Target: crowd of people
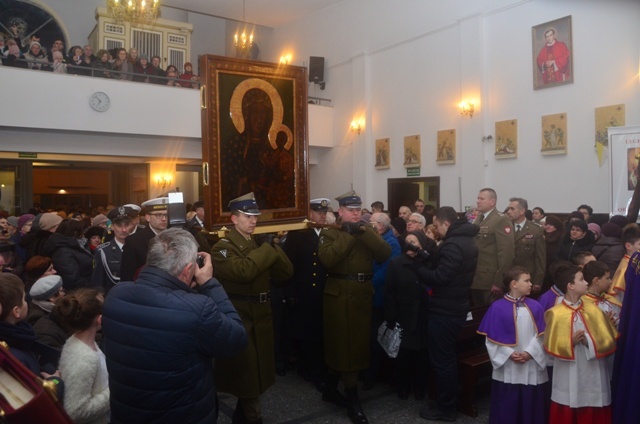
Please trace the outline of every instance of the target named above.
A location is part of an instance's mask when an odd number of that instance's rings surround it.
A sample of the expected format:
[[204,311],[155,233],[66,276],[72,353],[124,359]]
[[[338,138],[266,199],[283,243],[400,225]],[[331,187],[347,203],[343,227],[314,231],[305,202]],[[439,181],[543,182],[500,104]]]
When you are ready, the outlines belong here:
[[[215,241],[204,237],[205,205],[200,200],[189,207],[182,228],[168,228],[168,198],[96,209],[90,214],[33,210],[18,216],[0,215],[0,338],[33,373],[56,381],[67,414],[77,422],[215,422],[218,414],[216,390],[237,396],[233,423],[262,423],[261,395],[276,383],[276,377],[294,369],[322,393],[321,400],[345,408],[351,423],[368,424],[357,389],[370,390],[378,383],[382,364],[391,363],[399,399],[424,399],[430,377],[437,389],[436,402],[420,409],[420,417],[434,421],[456,421],[459,389],[456,342],[470,310],[487,310],[479,326],[493,367],[490,422],[564,423],[569,422],[631,422],[633,397],[620,397],[610,388],[630,377],[620,369],[633,361],[634,354],[615,347],[630,345],[633,316],[627,311],[640,256],[640,226],[618,215],[599,225],[593,222],[593,210],[586,204],[561,219],[514,196],[501,213],[497,209],[497,192],[487,187],[478,193],[477,206],[461,215],[449,206],[436,209],[419,199],[392,218],[379,200],[366,210],[359,195],[352,191],[337,197],[337,215],[327,197],[310,200],[308,229],[281,234],[255,234],[260,210],[253,192],[230,201],[232,229]],[[401,328],[402,334],[398,355],[390,361],[377,342],[378,330]]]
[[109,50],[101,49],[94,54],[92,45],[75,45],[66,50],[63,40],[57,39],[47,48],[42,45],[38,33],[31,35],[28,45],[23,46],[21,37],[17,36],[17,29],[14,24],[12,28],[16,36],[7,40],[0,34],[0,65],[65,74],[82,75],[172,86],[198,89],[200,84],[199,77],[194,71],[192,64],[188,62],[184,63],[182,74],[175,65],[168,65],[166,69],[162,69],[162,59],[157,55],[150,57],[144,53],[140,54],[137,48],[132,47],[128,51],[123,48],[114,48]]

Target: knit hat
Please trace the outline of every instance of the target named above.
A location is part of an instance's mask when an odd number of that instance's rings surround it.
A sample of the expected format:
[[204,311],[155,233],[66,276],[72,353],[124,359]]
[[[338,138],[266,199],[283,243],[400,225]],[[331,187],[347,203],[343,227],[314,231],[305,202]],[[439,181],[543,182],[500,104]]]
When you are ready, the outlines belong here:
[[108,218],[103,214],[98,214],[92,219],[91,224],[94,227],[102,225],[100,224],[105,224],[108,222]]
[[622,236],[622,228],[616,224],[611,222],[609,222],[604,224],[601,228],[602,232],[602,235],[608,237],[612,237],[620,239]]
[[615,215],[611,217],[609,222],[619,226],[621,228],[622,228],[628,224],[629,222],[625,216],[621,215]]
[[18,226],[18,217],[14,216],[10,216],[7,218],[7,222],[9,226],[10,225],[17,228]]
[[400,234],[404,234],[406,231],[406,222],[403,218],[399,217],[397,217],[391,220],[391,226]]
[[18,223],[17,228],[20,229],[27,223],[30,221],[33,221],[35,218],[35,216],[31,214],[22,214],[18,220]]
[[48,230],[60,224],[63,219],[57,213],[53,212],[45,213],[40,217],[39,226],[40,230]]
[[146,59],[144,60],[148,60],[148,55],[144,54],[142,54],[139,56],[139,60]]
[[62,286],[62,278],[57,275],[48,275],[37,280],[31,288],[29,293],[32,299],[37,300],[46,300],[50,298],[56,294]]
[[29,46],[31,49],[34,45],[38,45],[36,46],[41,47],[41,44],[40,43],[36,41],[32,41]]
[[601,236],[601,229],[599,225],[595,223],[588,223],[588,229],[594,233],[597,239],[598,238]]

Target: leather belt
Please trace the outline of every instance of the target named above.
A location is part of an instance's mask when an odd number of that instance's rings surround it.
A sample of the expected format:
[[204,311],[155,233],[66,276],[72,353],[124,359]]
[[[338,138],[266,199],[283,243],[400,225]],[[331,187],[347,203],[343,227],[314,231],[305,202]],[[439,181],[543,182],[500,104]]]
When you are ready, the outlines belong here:
[[350,280],[354,281],[363,282],[372,280],[373,276],[373,274],[358,273],[356,274],[346,274],[328,273],[328,277],[342,279]]
[[265,303],[270,301],[271,295],[269,290],[268,292],[260,293],[257,295],[241,295],[237,294],[229,293],[228,294],[229,299],[238,300],[244,301],[252,303]]

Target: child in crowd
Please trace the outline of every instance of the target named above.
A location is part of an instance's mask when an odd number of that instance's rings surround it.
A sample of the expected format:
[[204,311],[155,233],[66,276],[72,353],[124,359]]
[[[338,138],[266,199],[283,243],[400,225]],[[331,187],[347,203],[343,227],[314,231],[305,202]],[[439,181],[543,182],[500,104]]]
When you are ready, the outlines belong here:
[[478,333],[486,335],[486,346],[493,366],[491,402],[489,423],[521,423],[525,424],[546,423],[548,407],[547,372],[547,356],[542,346],[541,339],[545,329],[544,310],[539,303],[527,297],[531,291],[532,285],[529,272],[524,267],[514,266],[505,272],[503,282],[505,294],[503,298],[492,303],[479,326]]
[[110,395],[105,356],[95,342],[96,333],[101,329],[103,297],[101,293],[95,289],[81,288],[58,300],[56,306],[61,317],[74,332],[64,345],[60,360],[60,370],[65,379],[66,387],[64,398],[64,407],[71,418],[76,422],[89,423],[108,423],[110,419]]
[[587,262],[596,261],[596,257],[589,251],[581,251],[577,253],[571,258],[571,263],[576,266],[578,266],[581,270]]
[[614,297],[608,294],[612,282],[608,265],[600,261],[592,261],[585,265],[583,269],[583,274],[585,279],[588,284],[588,293],[583,297],[583,301],[592,303],[605,313],[609,318],[617,329],[618,327],[622,304]]
[[577,266],[559,267],[555,284],[565,293],[561,303],[548,310],[545,314],[546,328],[544,338],[544,349],[554,357],[552,392],[549,424],[579,423],[584,424],[611,424],[611,395],[609,375],[606,357],[615,352],[618,333],[609,319],[592,302],[584,302],[580,299],[588,292],[588,286],[581,271]]
[[615,273],[612,280],[612,287],[610,293],[611,295],[616,297],[619,303],[622,304],[624,299],[624,293],[626,285],[625,280],[625,274],[631,255],[637,251],[640,251],[640,229],[637,225],[633,225],[624,230],[621,240],[624,246],[626,252]]
[[555,283],[556,275],[557,270],[561,267],[571,265],[571,263],[567,261],[561,260],[557,260],[550,265],[548,270],[549,274],[552,278],[554,285],[547,291],[541,295],[538,299],[538,301],[545,311],[551,308],[562,301],[564,294]]

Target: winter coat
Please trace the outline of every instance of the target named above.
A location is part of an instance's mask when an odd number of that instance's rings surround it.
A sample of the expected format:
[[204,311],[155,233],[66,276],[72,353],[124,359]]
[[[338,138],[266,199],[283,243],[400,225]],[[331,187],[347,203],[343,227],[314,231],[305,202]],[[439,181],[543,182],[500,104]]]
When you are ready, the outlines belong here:
[[381,235],[384,240],[388,243],[391,248],[391,256],[387,260],[380,262],[374,260],[373,269],[373,276],[372,283],[374,288],[373,307],[382,307],[384,303],[384,291],[385,281],[387,277],[387,271],[390,260],[402,254],[401,248],[397,238],[390,229]]
[[556,254],[556,258],[568,261],[579,252],[584,251],[588,251],[590,252],[595,244],[595,235],[590,231],[586,231],[584,237],[575,241],[570,238],[570,234],[565,234],[559,246]]
[[65,382],[64,403],[64,408],[76,424],[108,424],[110,416],[109,411],[109,397],[108,375],[104,355],[96,345],[94,350],[82,341],[72,335],[64,345],[59,364],[61,376]]
[[608,265],[612,276],[617,269],[620,262],[626,253],[624,245],[619,238],[615,237],[602,236],[595,244],[591,251],[598,261],[602,261]]
[[445,315],[456,316],[465,316],[470,309],[470,289],[474,276],[478,259],[478,247],[474,239],[479,231],[479,227],[464,220],[457,220],[450,225],[436,254],[432,259],[432,267],[423,266],[417,269],[421,281],[432,289],[429,301],[429,312]]
[[147,266],[141,270],[136,282],[122,282],[111,289],[104,303],[102,324],[104,341],[104,350],[107,360],[111,401],[111,423],[214,423],[218,414],[216,392],[213,380],[213,357],[232,356],[247,346],[247,336],[241,320],[218,281],[214,278],[193,290],[181,281],[162,270]]
[[418,260],[404,254],[390,260],[384,286],[384,303],[385,321],[390,322],[397,322],[402,328],[401,349],[420,350],[427,347],[427,339],[426,330],[427,324],[428,290],[426,285],[421,284],[417,275],[411,266]]
[[64,290],[68,292],[81,287],[88,287],[90,283],[93,267],[93,257],[88,251],[81,247],[76,239],[72,237],[62,235],[54,232],[46,241],[43,249],[44,255],[50,257],[58,275],[62,278]]

